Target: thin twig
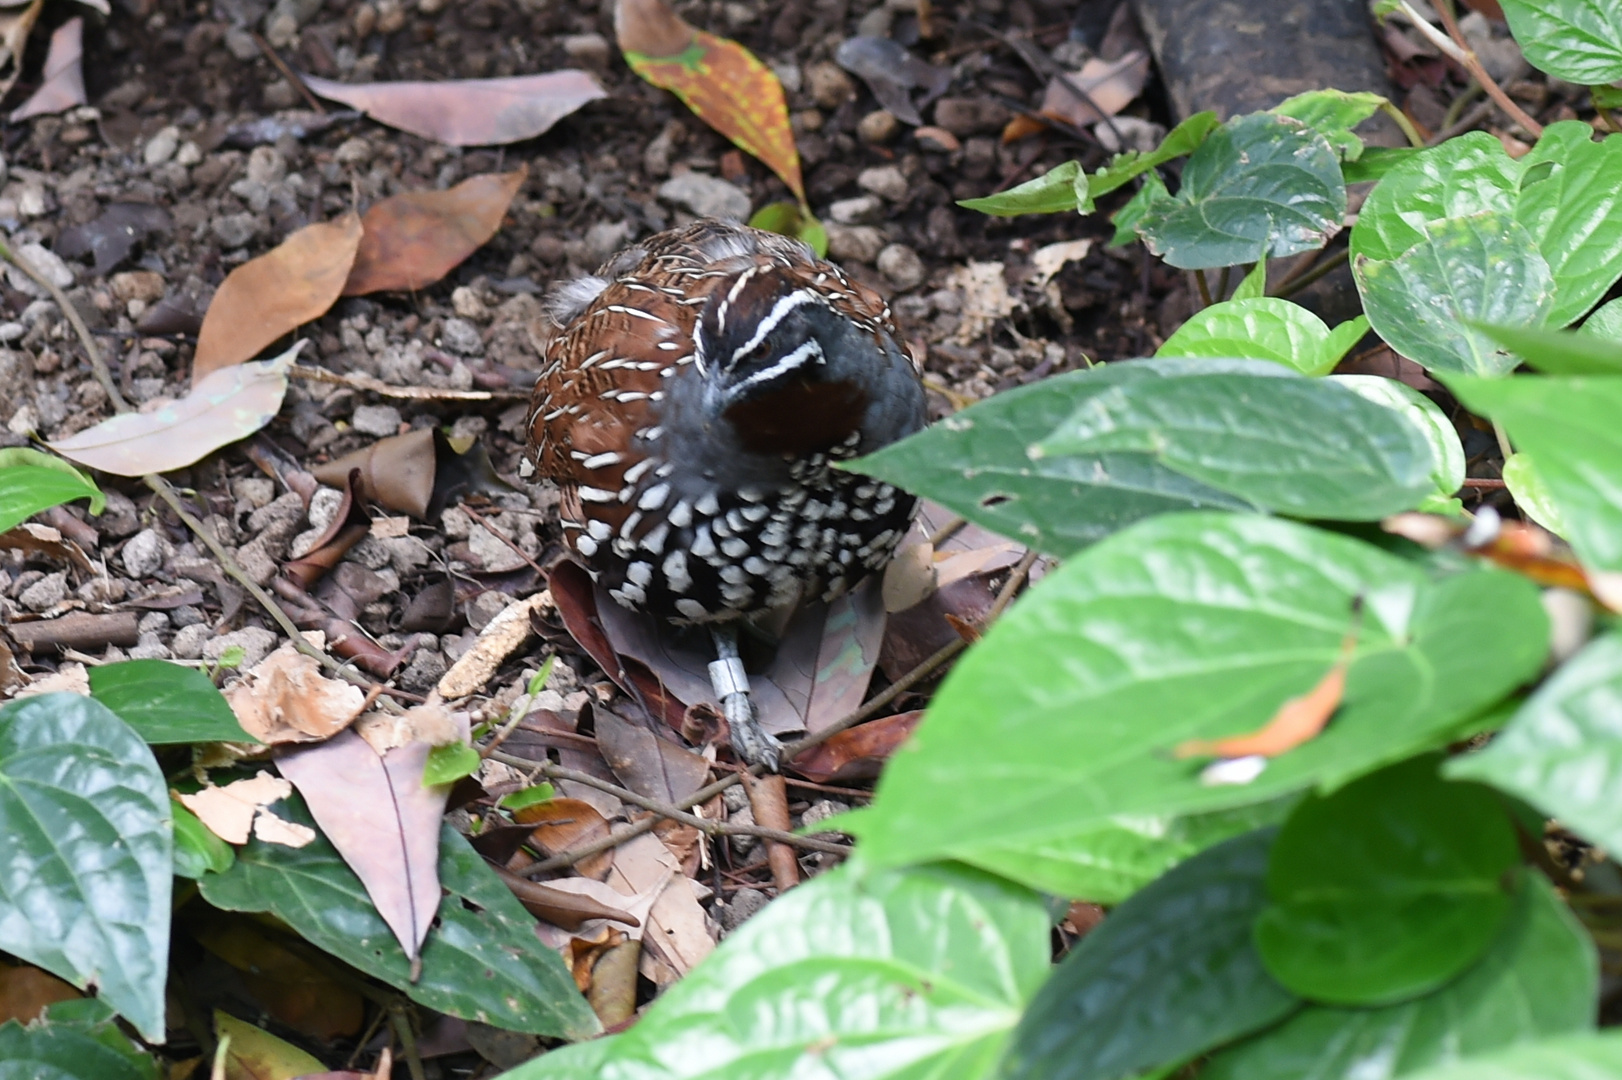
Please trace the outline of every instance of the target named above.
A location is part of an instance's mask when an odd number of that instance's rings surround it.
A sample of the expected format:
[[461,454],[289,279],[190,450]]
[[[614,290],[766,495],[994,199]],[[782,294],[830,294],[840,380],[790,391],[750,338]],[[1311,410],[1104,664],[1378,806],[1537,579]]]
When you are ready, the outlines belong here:
[[546,762],[534,762],[499,750],[490,755],[494,760],[516,767],[534,769],[540,775],[553,780],[565,780],[586,785],[614,795],[624,801],[653,812],[658,816],[694,827],[709,836],[744,835],[793,845],[811,850],[842,854],[848,853],[849,847],[762,826],[716,821],[688,813],[675,804],[647,797],[589,773]]
[[1435,6],[1449,37],[1459,49],[1455,57],[1501,109],[1535,139],[1540,138],[1544,127],[1534,119],[1512,100],[1485,69],[1463,35],[1456,19],[1451,0],[1438,0]]
[[1281,298],[1291,296],[1338,269],[1344,264],[1349,253],[1349,249],[1341,249],[1334,257],[1320,259],[1308,270],[1282,283],[1275,289],[1269,291],[1269,295]]
[[464,502],[461,506],[461,510],[488,533],[507,547],[544,578],[547,572],[531,556],[526,553],[513,541],[493,528],[484,517],[474,510]]
[[1480,123],[1488,117],[1496,106],[1490,99],[1481,102],[1456,121],[1437,132],[1427,141],[1427,146],[1436,146],[1466,131],[1475,129]]
[[261,51],[278,71],[304,98],[314,111],[321,115],[326,115],[327,109],[309,89],[304,82],[279,56],[259,33],[253,31],[252,38]]
[[1499,490],[1504,489],[1508,486],[1504,480],[1491,478],[1465,478],[1462,483],[1462,488],[1466,489],[1489,490]]
[[1202,269],[1195,269],[1193,273],[1202,303],[1202,309],[1212,306],[1213,300],[1207,279]]

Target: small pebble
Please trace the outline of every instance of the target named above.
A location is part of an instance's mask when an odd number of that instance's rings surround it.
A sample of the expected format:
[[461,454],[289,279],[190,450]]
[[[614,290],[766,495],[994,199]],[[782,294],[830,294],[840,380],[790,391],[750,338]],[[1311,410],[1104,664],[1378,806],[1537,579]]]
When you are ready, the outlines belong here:
[[68,594],[65,571],[46,575],[22,591],[17,600],[30,611],[39,612],[46,611],[65,600]]
[[278,640],[277,635],[263,628],[251,626],[210,639],[203,645],[202,656],[216,662],[226,650],[235,647],[242,647],[245,655],[238,667],[239,671],[254,666],[276,647]]
[[483,352],[483,344],[479,330],[474,324],[461,317],[452,317],[445,320],[441,332],[441,340],[445,348],[454,353],[470,356]]
[[886,238],[880,230],[872,226],[849,226],[831,222],[825,225],[828,238],[828,253],[834,260],[872,264],[886,244]]
[[565,36],[562,43],[565,54],[577,63],[594,66],[606,66],[610,57],[610,47],[606,38],[596,33]]
[[911,186],[896,165],[885,165],[865,169],[857,176],[858,187],[893,202],[898,202],[906,198]]
[[660,185],[658,193],[660,199],[685,208],[700,216],[739,221],[748,219],[751,203],[748,194],[738,187],[720,178],[695,172],[688,172],[671,178]]
[[148,166],[157,166],[169,161],[175,154],[179,147],[180,135],[178,128],[171,126],[166,126],[153,135],[148,141],[143,151],[143,159]]
[[120,556],[127,574],[134,579],[144,579],[156,573],[174,552],[166,537],[151,527],[138,533],[125,543]]
[[174,656],[181,659],[198,659],[202,657],[205,645],[214,636],[211,628],[205,622],[196,622],[181,627],[175,634],[170,644],[170,648]]
[[961,141],[949,131],[941,127],[933,126],[921,126],[914,131],[914,137],[920,147],[927,151],[950,153],[961,150]]
[[804,72],[806,85],[814,102],[823,108],[834,109],[855,97],[855,86],[849,75],[837,65],[829,61],[822,61],[811,65]]
[[211,228],[223,247],[230,249],[242,247],[258,235],[261,227],[259,219],[252,213],[241,212],[217,217],[212,223]]
[[361,405],[356,407],[351,419],[351,425],[358,433],[381,438],[398,434],[402,421],[400,411],[391,405]]
[[876,266],[890,284],[899,290],[908,290],[916,287],[923,282],[926,272],[921,260],[914,250],[902,244],[891,244],[883,249],[877,257]]
[[886,110],[880,109],[864,115],[858,123],[857,132],[860,139],[870,144],[884,144],[892,140],[899,133],[900,121],[891,113]]
[[1009,109],[997,101],[990,99],[959,97],[950,97],[937,100],[934,111],[935,124],[960,137],[977,134],[1000,132],[1012,115]]
[[845,225],[867,224],[878,220],[884,215],[884,207],[882,201],[872,194],[835,201],[829,208],[828,215],[834,222]]

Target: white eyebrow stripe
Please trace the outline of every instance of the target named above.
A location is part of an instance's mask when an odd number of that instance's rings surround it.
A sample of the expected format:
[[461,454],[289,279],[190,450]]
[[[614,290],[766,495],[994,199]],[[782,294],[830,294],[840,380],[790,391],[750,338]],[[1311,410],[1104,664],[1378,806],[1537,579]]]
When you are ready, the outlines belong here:
[[734,391],[739,391],[758,382],[767,381],[783,373],[802,366],[810,355],[815,354],[819,362],[826,362],[819,340],[812,338],[781,358],[776,364],[753,375],[734,386]]
[[799,307],[817,302],[810,292],[803,290],[796,290],[778,301],[767,315],[762,318],[754,335],[744,344],[734,351],[732,359],[733,364],[762,342],[787,316],[790,312]]

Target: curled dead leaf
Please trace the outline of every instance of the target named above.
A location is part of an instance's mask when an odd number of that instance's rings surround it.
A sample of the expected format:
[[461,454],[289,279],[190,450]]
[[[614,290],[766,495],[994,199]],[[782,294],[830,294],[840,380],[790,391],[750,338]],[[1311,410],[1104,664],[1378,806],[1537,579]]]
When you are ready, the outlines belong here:
[[244,730],[265,745],[317,741],[330,737],[348,726],[361,712],[366,696],[357,686],[323,677],[315,660],[284,644],[244,674],[244,679],[226,690],[225,695]]
[[363,216],[364,234],[343,292],[347,297],[380,291],[421,289],[436,282],[493,236],[529,171],[526,164],[514,172],[474,176],[447,190],[406,192],[375,202]]
[[[223,786],[208,786],[194,793],[177,794],[176,798],[213,832],[226,842],[236,845],[245,844],[256,825],[256,819],[266,813],[266,807],[292,794],[292,786],[286,780],[261,770],[254,777],[238,780]],[[275,825],[270,830],[275,835]]]
[[25,6],[11,10],[0,11],[0,98],[8,93],[21,73],[23,57],[29,35],[43,6],[43,0],[33,0]]
[[1361,602],[1354,609],[1354,624],[1344,637],[1337,660],[1315,686],[1305,694],[1284,701],[1266,725],[1252,733],[1213,740],[1190,740],[1178,745],[1173,752],[1175,757],[1213,756],[1225,759],[1264,758],[1276,757],[1314,738],[1322,731],[1338,708],[1344,695],[1347,669],[1355,649],[1361,625]]
[[592,75],[580,70],[566,69],[544,74],[487,79],[346,84],[305,74],[301,80],[317,95],[342,102],[391,127],[454,146],[506,144],[538,136],[587,103],[608,96]]
[[351,211],[329,222],[313,224],[296,231],[274,249],[235,268],[219,287],[203,319],[193,363],[193,386],[215,371],[246,361],[277,339],[325,313],[338,299],[351,270],[362,234],[361,218]]
[[87,99],[82,69],[83,42],[83,18],[75,17],[66,21],[53,32],[44,66],[42,86],[21,105],[10,114],[10,121],[15,123],[35,116],[58,113],[86,103]]
[[66,438],[45,445],[72,461],[120,476],[138,476],[181,468],[264,427],[279,411],[288,386],[288,373],[303,341],[279,357],[213,372],[179,400],[156,403],[148,411],[120,414]]

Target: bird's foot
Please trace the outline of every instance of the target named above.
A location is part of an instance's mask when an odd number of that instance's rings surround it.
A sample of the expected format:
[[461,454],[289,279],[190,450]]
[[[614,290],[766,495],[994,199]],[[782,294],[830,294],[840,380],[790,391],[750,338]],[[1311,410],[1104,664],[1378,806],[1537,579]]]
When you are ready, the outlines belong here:
[[732,747],[741,759],[749,764],[762,766],[775,773],[779,768],[783,748],[781,742],[763,729],[758,719],[749,690],[748,678],[741,661],[735,656],[724,656],[709,665],[709,674],[729,727]]

